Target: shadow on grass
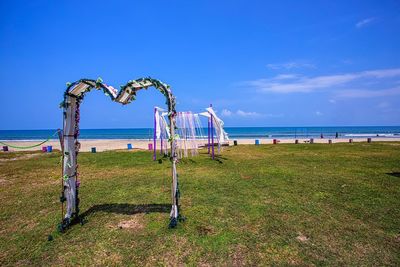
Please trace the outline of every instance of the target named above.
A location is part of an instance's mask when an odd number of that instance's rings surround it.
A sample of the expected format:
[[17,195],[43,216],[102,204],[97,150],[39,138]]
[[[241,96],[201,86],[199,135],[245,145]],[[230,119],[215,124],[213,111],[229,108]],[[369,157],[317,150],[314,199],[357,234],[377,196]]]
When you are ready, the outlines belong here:
[[[64,232],[71,227],[75,225],[79,224],[83,225],[87,223],[86,217],[94,213],[99,212],[118,213],[116,214],[132,215],[140,213],[169,213],[172,204],[138,204],[116,203],[106,204],[95,205],[91,207],[86,211],[72,218],[71,221],[65,222],[65,220],[59,224],[58,229],[59,232]],[[54,240],[51,234],[48,238],[48,241]]]
[[400,172],[393,172],[391,173],[386,173],[386,174],[391,176],[398,177],[400,178]]
[[227,158],[223,157],[220,155],[214,155],[214,160],[221,164],[225,163],[223,161],[223,160],[227,160]]
[[171,204],[138,204],[116,203],[106,204],[95,205],[91,207],[86,211],[80,214],[81,217],[85,217],[97,212],[104,212],[121,214],[128,215],[133,215],[139,213],[169,213],[171,208]]

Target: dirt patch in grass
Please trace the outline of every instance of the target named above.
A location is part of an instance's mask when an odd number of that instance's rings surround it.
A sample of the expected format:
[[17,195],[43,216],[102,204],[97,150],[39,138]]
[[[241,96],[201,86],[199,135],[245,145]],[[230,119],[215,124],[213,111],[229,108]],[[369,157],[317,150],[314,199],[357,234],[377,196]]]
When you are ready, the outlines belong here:
[[298,233],[298,236],[296,238],[299,242],[304,243],[309,241],[309,237],[308,237],[305,235],[301,233]]
[[246,175],[240,174],[241,178],[247,180],[248,180],[252,179],[252,177],[248,175]]
[[[362,243],[355,243],[353,246],[353,254],[354,254],[361,258],[366,256],[369,255],[374,252],[374,246],[373,248],[370,244]],[[384,257],[383,254],[382,256]]]
[[[159,240],[152,245],[159,249],[152,251],[148,258],[147,257],[145,266],[186,266],[185,262],[194,253],[193,248],[193,244],[189,242],[186,237],[175,235],[170,238],[164,238]],[[198,266],[199,264],[193,265]]]
[[96,255],[97,255],[94,259],[93,265],[96,266],[115,266],[122,265],[122,256],[118,253],[114,251],[109,251],[109,250],[105,248],[101,248],[96,251]]
[[143,214],[138,214],[130,217],[132,217],[131,219],[125,220],[120,221],[116,226],[114,225],[110,225],[111,228],[121,229],[125,229],[129,230],[134,231],[142,230],[144,227],[144,219]]
[[178,248],[174,251],[170,251],[166,253],[162,256],[164,263],[171,263],[170,267],[171,266],[183,266],[184,259],[188,256],[193,252],[192,250],[193,248],[186,238],[187,237],[178,236],[174,236],[171,241],[172,241],[173,247]]
[[215,233],[214,229],[210,226],[197,226],[196,228],[198,233],[199,233],[200,236],[206,236],[211,235]]
[[34,220],[29,220],[31,221],[26,221],[24,225],[23,226],[22,231],[25,232],[29,232],[35,229],[39,224],[39,222]]
[[229,258],[231,259],[231,266],[247,266],[246,257],[247,252],[248,254],[248,248],[243,245],[236,245],[230,254]]

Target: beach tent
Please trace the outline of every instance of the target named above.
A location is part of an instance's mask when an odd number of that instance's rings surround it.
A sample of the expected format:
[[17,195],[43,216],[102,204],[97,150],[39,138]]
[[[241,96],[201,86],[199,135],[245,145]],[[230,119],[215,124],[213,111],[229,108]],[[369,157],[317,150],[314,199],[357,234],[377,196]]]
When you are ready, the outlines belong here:
[[82,219],[79,215],[79,193],[78,167],[77,160],[80,144],[78,140],[79,134],[80,105],[86,93],[94,89],[102,90],[111,100],[124,105],[128,104],[134,100],[138,91],[150,87],[154,87],[162,93],[165,97],[168,109],[164,115],[168,117],[169,123],[164,120],[162,121],[169,126],[163,125],[168,133],[171,154],[172,170],[172,192],[171,190],[172,205],[170,215],[170,227],[175,227],[178,221],[181,217],[179,213],[179,200],[178,177],[176,168],[177,160],[177,155],[175,135],[175,124],[176,118],[175,99],[168,85],[158,80],[150,78],[142,78],[135,80],[131,80],[124,85],[119,92],[113,87],[106,84],[99,78],[98,80],[83,79],[67,84],[67,88],[64,94],[64,100],[61,104],[63,111],[63,137],[61,142],[63,157],[63,161],[62,194],[60,198],[63,208],[66,201],[66,213],[62,208],[62,221],[59,226],[60,231],[63,231],[71,225],[74,221],[78,221]]

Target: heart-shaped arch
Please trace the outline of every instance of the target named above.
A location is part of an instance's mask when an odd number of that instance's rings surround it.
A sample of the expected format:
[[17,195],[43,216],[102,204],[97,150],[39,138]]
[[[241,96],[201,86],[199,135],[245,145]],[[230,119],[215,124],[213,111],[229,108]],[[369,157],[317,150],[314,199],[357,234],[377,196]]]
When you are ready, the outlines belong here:
[[158,80],[149,77],[128,81],[119,91],[103,82],[100,78],[96,80],[88,79],[82,79],[75,82],[67,84],[67,88],[64,94],[64,100],[60,106],[64,109],[63,116],[63,136],[62,140],[63,166],[62,194],[60,199],[62,203],[66,201],[66,213],[61,215],[63,218],[59,228],[62,231],[68,228],[73,221],[78,221],[84,219],[79,217],[79,191],[78,170],[77,158],[80,146],[78,139],[79,135],[79,120],[80,116],[79,109],[81,103],[85,95],[93,89],[103,90],[106,95],[110,96],[111,100],[125,105],[130,103],[136,98],[136,94],[139,90],[154,87],[158,90],[165,96],[168,109],[168,115],[169,121],[172,170],[172,188],[171,192],[172,204],[169,227],[175,227],[180,217],[179,210],[179,196],[178,181],[176,169],[177,157],[177,150],[175,138],[175,125],[176,105],[175,98],[171,91],[170,86]]

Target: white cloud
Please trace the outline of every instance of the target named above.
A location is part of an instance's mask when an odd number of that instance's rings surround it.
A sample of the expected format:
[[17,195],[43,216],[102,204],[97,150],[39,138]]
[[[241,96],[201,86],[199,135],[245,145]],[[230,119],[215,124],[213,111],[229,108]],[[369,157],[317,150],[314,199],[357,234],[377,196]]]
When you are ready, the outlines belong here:
[[221,117],[225,117],[225,118],[229,117],[233,117],[252,118],[264,117],[273,118],[281,118],[285,116],[283,113],[273,114],[272,113],[264,114],[256,112],[250,111],[244,111],[240,109],[239,109],[236,111],[232,111],[228,109],[223,109],[221,113]]
[[329,99],[329,102],[333,104],[336,104],[336,100],[334,99]]
[[371,18],[367,18],[362,20],[358,22],[357,22],[355,26],[358,28],[361,28],[366,26],[370,24],[374,21],[377,20],[373,17],[369,17]]
[[256,112],[248,111],[244,111],[240,109],[239,109],[235,112],[231,111],[227,109],[223,109],[221,113],[221,116],[224,117],[230,117],[234,116],[243,117],[251,118],[263,116],[264,115]]
[[281,74],[274,77],[275,80],[287,80],[294,79],[298,77],[298,75],[294,74]]
[[314,113],[318,116],[322,116],[324,114],[322,112],[318,111],[317,111]]
[[245,82],[244,84],[255,88],[261,92],[286,93],[307,93],[323,89],[332,88],[336,89],[341,86],[348,86],[351,82],[358,81],[362,81],[366,79],[382,79],[387,78],[400,77],[400,68],[395,69],[384,69],[350,73],[334,75],[317,76],[315,77],[297,76],[290,79],[282,79],[280,74],[270,79],[261,79]]
[[232,112],[230,110],[224,109],[223,109],[221,113],[221,116],[228,117],[232,115]]
[[236,113],[238,116],[245,117],[256,117],[262,115],[256,112],[246,112],[239,109],[239,111],[238,109]]
[[361,89],[357,90],[343,90],[338,92],[336,96],[338,97],[349,98],[369,98],[376,97],[393,96],[400,95],[400,87],[397,87],[388,89],[380,90],[367,90]]
[[315,68],[315,65],[309,63],[295,62],[288,62],[284,63],[276,63],[266,64],[267,68],[274,70],[284,69],[289,70],[299,68]]

